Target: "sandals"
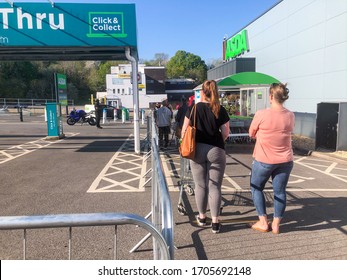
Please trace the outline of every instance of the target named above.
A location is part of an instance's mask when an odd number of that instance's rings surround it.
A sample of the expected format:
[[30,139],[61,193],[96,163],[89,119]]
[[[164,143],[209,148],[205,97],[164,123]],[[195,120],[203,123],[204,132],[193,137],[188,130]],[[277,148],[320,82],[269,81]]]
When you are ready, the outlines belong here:
[[250,223],[246,225],[248,226],[248,227],[252,229],[260,232],[265,233],[270,231],[270,230],[269,226],[268,229],[263,229],[256,226],[256,223]]

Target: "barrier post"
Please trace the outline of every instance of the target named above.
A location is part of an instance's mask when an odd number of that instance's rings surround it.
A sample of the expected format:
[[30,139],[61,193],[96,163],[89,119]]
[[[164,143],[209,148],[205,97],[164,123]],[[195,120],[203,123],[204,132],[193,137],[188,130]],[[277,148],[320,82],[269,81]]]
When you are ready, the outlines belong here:
[[122,111],[122,122],[124,125],[126,118],[126,108],[123,108]]
[[141,116],[142,124],[146,123],[145,122],[145,110],[143,109],[141,109]]
[[22,106],[19,106],[19,109],[20,121],[23,122],[23,111]]
[[103,108],[103,124],[107,123],[106,122],[107,114],[107,112],[106,108]]

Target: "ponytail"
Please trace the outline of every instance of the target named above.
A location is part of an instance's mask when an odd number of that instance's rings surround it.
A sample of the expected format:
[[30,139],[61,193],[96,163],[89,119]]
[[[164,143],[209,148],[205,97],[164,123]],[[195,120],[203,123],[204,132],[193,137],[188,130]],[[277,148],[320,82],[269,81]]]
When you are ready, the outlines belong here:
[[202,86],[202,90],[203,90],[210,103],[211,107],[211,109],[215,117],[218,118],[220,110],[220,105],[218,89],[216,82],[213,80],[207,80],[209,81],[205,81]]

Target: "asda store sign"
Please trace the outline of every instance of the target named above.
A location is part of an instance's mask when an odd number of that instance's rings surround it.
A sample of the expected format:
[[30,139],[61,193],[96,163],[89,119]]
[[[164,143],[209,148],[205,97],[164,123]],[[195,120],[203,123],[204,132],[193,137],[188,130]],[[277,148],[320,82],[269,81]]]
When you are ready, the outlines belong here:
[[227,40],[224,47],[225,49],[224,56],[224,60],[229,60],[234,58],[244,53],[244,52],[249,51],[249,46],[248,41],[247,30],[244,30]]
[[14,2],[12,6],[7,3],[0,3],[0,46],[28,47],[45,46],[115,46],[137,46],[135,4],[96,4],[74,3],[54,3],[53,7],[50,3],[18,3]]

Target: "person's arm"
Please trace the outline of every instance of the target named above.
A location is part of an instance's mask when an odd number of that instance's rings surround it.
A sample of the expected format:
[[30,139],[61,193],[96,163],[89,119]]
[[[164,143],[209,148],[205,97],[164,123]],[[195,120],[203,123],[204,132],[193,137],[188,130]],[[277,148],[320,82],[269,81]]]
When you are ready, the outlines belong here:
[[229,120],[227,123],[223,124],[220,128],[223,140],[225,141],[229,136],[230,132],[230,127]]
[[182,128],[181,134],[181,138],[183,138],[186,130],[188,126],[190,121],[188,117],[185,116],[184,121]]
[[181,108],[180,110],[179,108],[175,117],[175,121],[179,123],[181,118],[182,112]]
[[258,114],[256,113],[251,123],[249,130],[249,136],[252,138],[256,138],[256,135],[258,131],[259,125]]

